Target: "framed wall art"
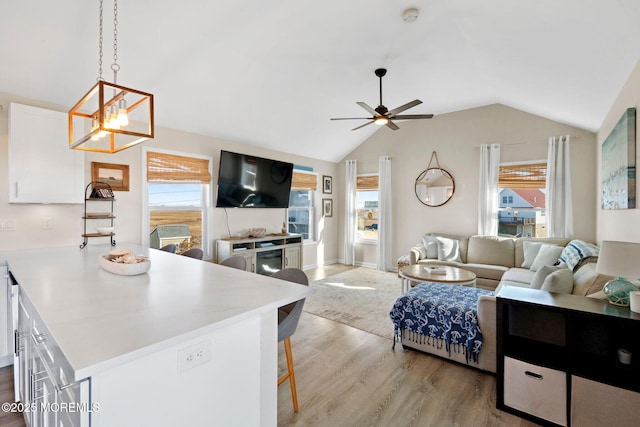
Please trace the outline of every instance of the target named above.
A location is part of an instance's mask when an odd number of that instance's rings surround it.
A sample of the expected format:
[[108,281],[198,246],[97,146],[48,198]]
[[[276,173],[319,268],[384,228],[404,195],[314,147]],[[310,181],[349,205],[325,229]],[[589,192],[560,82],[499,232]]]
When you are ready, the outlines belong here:
[[332,199],[322,199],[323,218],[324,217],[332,217],[332,213],[333,209],[332,204]]
[[632,209],[636,207],[636,137],[635,133],[636,113],[636,108],[628,108],[602,144],[601,191],[601,206],[602,210],[623,209]]
[[91,176],[92,181],[97,181],[104,182],[110,185],[113,191],[129,191],[129,165],[113,164],[107,163],[91,162]]
[[323,175],[323,193],[326,194],[332,194],[332,177],[330,176]]

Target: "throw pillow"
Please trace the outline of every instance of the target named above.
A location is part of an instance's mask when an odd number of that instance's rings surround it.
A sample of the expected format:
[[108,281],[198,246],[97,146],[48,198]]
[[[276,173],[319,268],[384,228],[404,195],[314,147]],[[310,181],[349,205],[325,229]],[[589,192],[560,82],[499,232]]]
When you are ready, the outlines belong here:
[[531,281],[530,286],[531,289],[541,289],[542,286],[546,278],[551,274],[557,271],[558,269],[557,267],[546,265],[544,265],[537,270],[534,275]]
[[462,262],[460,255],[459,248],[459,244],[458,240],[442,237],[435,237],[437,242],[438,256],[438,260],[445,261]]
[[422,237],[422,242],[424,247],[426,251],[426,258],[431,259],[438,259],[438,251],[436,237],[426,235]]
[[412,249],[416,250],[419,254],[418,260],[421,260],[427,258],[427,252],[426,248],[422,245],[419,244],[415,246]]
[[572,293],[573,287],[573,275],[570,269],[559,269],[546,277],[540,289],[545,291],[568,294]]
[[564,247],[554,245],[546,244],[542,244],[538,253],[530,268],[531,271],[536,271],[544,265],[553,265],[557,263]]
[[520,267],[526,268],[530,268],[534,261],[541,247],[542,243],[538,242],[534,242],[524,241],[523,244],[524,260]]

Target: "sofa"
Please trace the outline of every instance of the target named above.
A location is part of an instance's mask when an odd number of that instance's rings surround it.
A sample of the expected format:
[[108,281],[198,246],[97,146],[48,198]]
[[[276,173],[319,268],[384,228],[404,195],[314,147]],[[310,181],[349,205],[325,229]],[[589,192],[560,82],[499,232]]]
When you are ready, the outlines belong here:
[[[598,274],[596,268],[598,250],[596,246],[582,241],[558,238],[508,238],[488,236],[477,236],[465,237],[432,233],[424,236],[430,237],[423,240],[430,243],[433,236],[456,241],[458,254],[450,254],[449,259],[441,259],[433,258],[433,252],[428,252],[425,245],[413,247],[408,256],[409,263],[418,263],[428,265],[452,265],[476,272],[479,287],[491,290],[478,292],[472,288],[459,288],[457,292],[478,293],[476,310],[477,324],[482,334],[482,344],[478,359],[471,361],[468,353],[464,346],[451,346],[402,326],[396,330],[396,336],[403,346],[419,350],[487,371],[496,373],[496,297],[503,286],[535,287],[542,292],[563,292],[585,297],[605,298],[601,288],[612,277]],[[548,258],[534,266],[539,254],[543,259],[546,254]],[[455,251],[448,240],[442,240],[449,245],[445,249]],[[580,256],[572,256],[576,251],[581,252]],[[538,248],[538,253],[534,254],[534,247]],[[554,251],[550,258],[546,253]],[[568,263],[560,262],[564,258]],[[542,253],[543,248],[548,250]]]

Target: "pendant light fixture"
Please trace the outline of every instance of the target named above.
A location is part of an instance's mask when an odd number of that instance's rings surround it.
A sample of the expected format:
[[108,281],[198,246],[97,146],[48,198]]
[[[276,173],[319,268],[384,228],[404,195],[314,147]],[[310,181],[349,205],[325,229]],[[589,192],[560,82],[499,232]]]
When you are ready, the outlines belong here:
[[113,63],[111,67],[113,74],[113,84],[102,79],[103,33],[103,0],[99,0],[99,70],[97,82],[68,113],[69,127],[69,147],[73,149],[97,152],[114,153],[133,146],[154,137],[154,116],[153,95],[148,93],[118,85],[117,80],[117,74],[120,69],[117,52],[118,46],[118,13],[117,0],[114,0],[113,39]]

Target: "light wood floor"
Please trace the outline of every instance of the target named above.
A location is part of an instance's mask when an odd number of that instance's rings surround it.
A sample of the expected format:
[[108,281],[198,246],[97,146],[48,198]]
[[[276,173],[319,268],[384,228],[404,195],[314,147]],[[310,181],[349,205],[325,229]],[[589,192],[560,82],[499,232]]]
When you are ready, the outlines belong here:
[[[293,412],[288,381],[278,388],[278,426],[329,426],[334,427],[385,426],[516,426],[527,427],[536,425],[495,409],[496,377],[471,368],[412,350],[404,350],[400,344],[393,351],[389,340],[304,312],[298,328],[291,339],[292,343],[300,408],[297,414]],[[0,368],[0,402],[13,402],[13,382],[12,367]],[[353,268],[345,265],[331,265],[305,272],[312,281]],[[0,412],[0,427],[25,427],[22,415]],[[279,372],[286,370],[283,346],[279,344]]]
[[[299,413],[293,413],[289,383],[285,382],[278,388],[278,426],[285,426],[455,426],[532,426],[536,425],[495,408],[496,394],[496,381],[495,376],[427,354],[403,348],[399,343],[392,351],[392,341],[304,312],[297,330],[291,338],[299,402]],[[306,272],[312,280],[339,273],[351,267],[336,265]],[[283,344],[279,346],[279,371],[286,371]]]

